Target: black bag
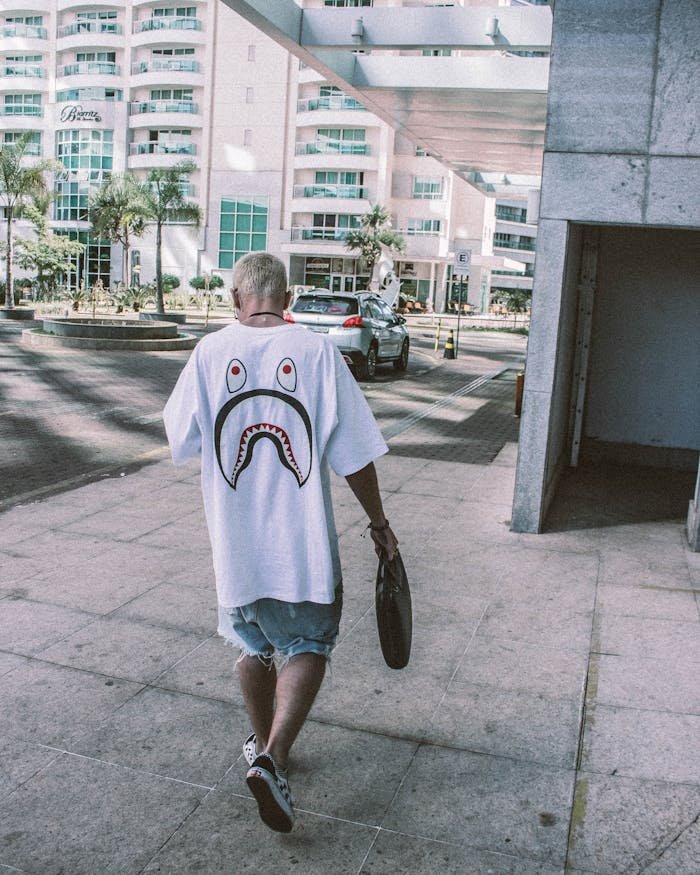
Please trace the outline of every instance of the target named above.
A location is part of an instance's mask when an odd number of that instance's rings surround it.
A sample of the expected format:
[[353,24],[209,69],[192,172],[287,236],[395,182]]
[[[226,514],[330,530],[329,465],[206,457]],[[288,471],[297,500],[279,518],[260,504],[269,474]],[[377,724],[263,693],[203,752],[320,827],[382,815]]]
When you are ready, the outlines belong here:
[[412,617],[411,596],[405,569],[398,549],[392,561],[380,559],[377,572],[375,601],[377,621],[381,650],[386,663],[390,668],[401,669],[407,665],[410,657],[412,634]]

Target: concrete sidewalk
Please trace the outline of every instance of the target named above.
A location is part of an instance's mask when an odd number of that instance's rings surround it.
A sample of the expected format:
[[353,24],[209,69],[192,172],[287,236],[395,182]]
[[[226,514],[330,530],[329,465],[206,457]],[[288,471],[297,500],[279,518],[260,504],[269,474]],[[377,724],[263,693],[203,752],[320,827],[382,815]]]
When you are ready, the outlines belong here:
[[[327,679],[293,754],[289,780],[297,801],[298,822],[291,836],[274,835],[261,824],[245,784],[240,745],[250,730],[233,672],[235,653],[213,635],[216,617],[209,547],[200,505],[197,467],[173,468],[167,461],[14,509],[0,515],[0,870],[40,873],[324,873],[664,873],[680,875],[700,872],[700,691],[698,687],[700,558],[685,547],[682,517],[663,512],[642,523],[613,521],[528,537],[508,531],[517,445],[509,442],[493,461],[474,464],[440,451],[413,452],[417,437],[406,432],[390,443],[397,450],[378,463],[388,516],[398,535],[413,588],[415,629],[411,664],[398,673],[383,666],[373,615],[374,558],[362,513],[343,482],[338,480],[336,508],[346,580],[345,612],[331,679]],[[510,398],[501,402],[501,417],[511,417]]]

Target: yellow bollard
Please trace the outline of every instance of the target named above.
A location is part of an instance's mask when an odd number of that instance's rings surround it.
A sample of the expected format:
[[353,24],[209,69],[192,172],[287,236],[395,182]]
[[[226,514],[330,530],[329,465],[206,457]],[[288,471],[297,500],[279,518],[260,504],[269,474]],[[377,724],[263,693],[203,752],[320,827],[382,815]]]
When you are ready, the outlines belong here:
[[521,414],[524,384],[524,372],[521,372],[516,375],[515,398],[515,409],[514,413],[518,418]]
[[435,337],[434,352],[438,352],[439,348],[440,335],[441,329],[441,320],[438,320],[437,324],[436,329]]
[[447,359],[455,359],[456,355],[455,353],[454,338],[454,331],[451,329],[449,329],[447,340],[445,346],[443,357]]

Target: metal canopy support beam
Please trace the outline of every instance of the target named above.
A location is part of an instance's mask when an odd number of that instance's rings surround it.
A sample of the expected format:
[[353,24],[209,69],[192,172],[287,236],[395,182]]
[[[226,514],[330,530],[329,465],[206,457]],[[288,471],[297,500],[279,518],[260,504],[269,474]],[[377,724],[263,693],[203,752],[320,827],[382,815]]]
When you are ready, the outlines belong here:
[[347,50],[368,49],[390,49],[403,50],[429,48],[462,50],[533,51],[550,52],[552,12],[544,7],[494,7],[427,8],[395,7],[383,8],[305,9],[302,17],[301,44],[307,48],[342,48]]

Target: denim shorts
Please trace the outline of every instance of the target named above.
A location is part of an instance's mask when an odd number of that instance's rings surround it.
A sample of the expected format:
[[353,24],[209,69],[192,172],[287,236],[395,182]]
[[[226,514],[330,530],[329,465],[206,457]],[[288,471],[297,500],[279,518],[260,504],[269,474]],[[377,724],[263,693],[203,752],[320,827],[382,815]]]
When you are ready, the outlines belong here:
[[336,589],[334,602],[330,604],[321,604],[308,601],[291,603],[269,598],[264,598],[243,606],[227,610],[231,626],[225,630],[225,637],[232,643],[240,648],[242,656],[257,656],[265,661],[271,660],[276,651],[284,661],[300,653],[315,653],[328,658],[335,645],[338,633],[343,601],[343,588],[341,582]]

